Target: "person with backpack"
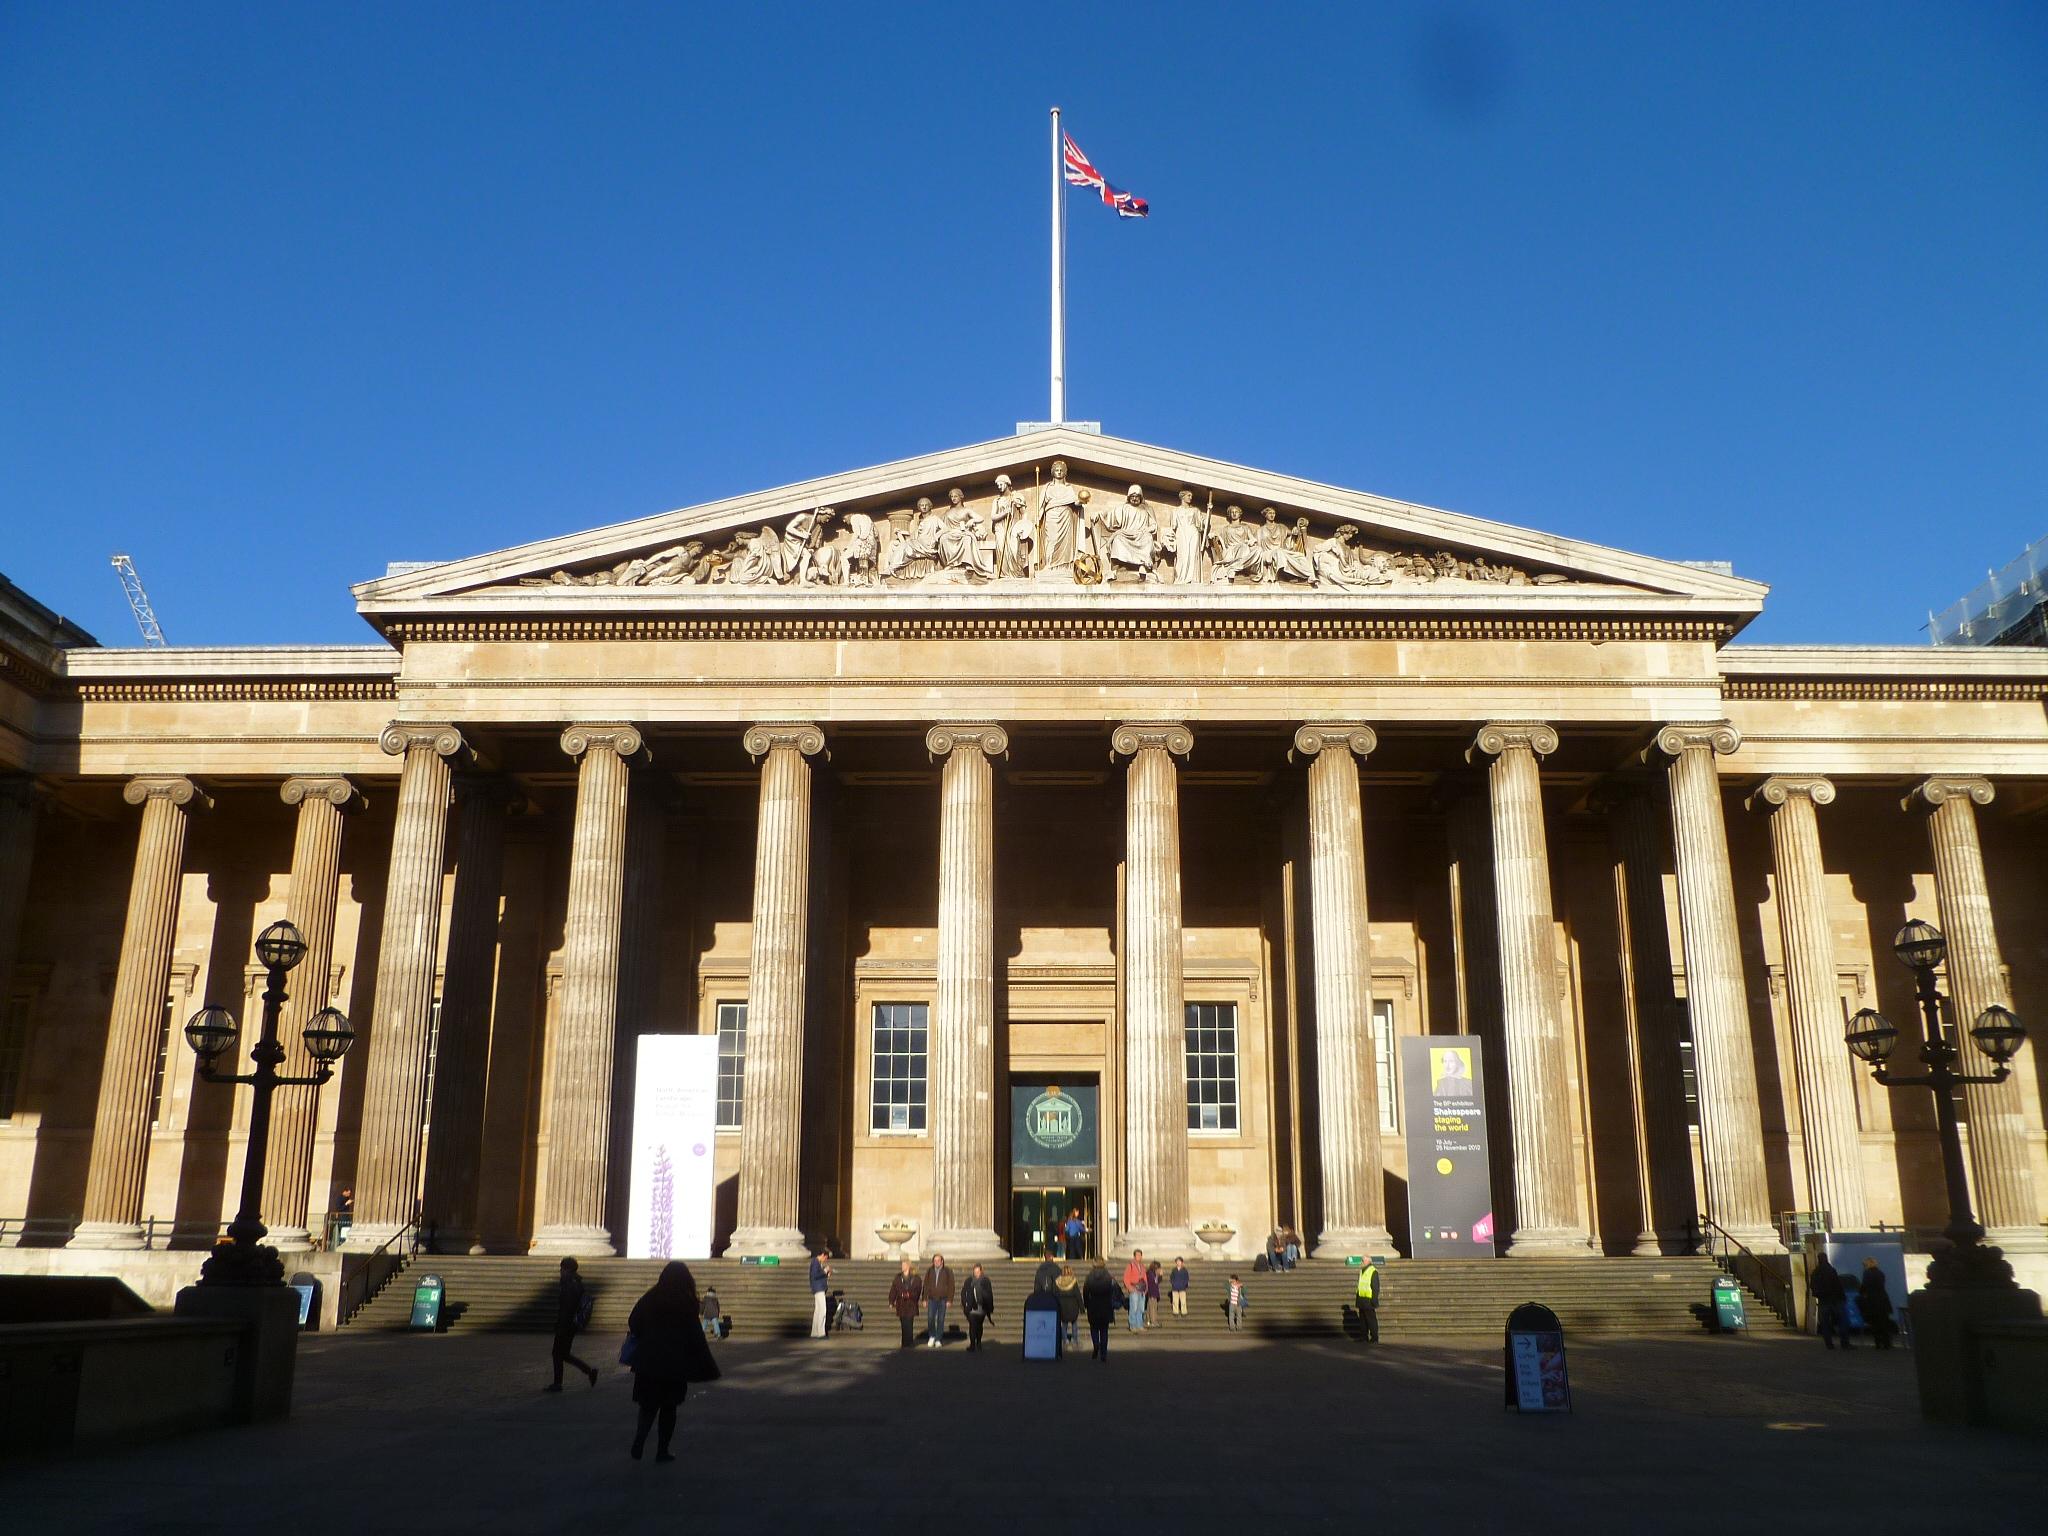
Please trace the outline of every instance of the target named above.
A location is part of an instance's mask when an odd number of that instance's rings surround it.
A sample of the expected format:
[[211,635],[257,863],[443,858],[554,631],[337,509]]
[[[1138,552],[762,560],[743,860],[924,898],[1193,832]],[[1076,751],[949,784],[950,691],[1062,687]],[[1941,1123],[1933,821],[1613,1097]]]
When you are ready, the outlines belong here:
[[1082,1284],[1073,1273],[1071,1263],[1062,1265],[1052,1284],[1065,1347],[1078,1348],[1078,1322],[1083,1310],[1083,1293]]
[[658,1425],[656,1462],[674,1462],[671,1447],[678,1411],[690,1383],[714,1381],[721,1376],[702,1329],[699,1301],[693,1275],[683,1261],[670,1261],[663,1269],[655,1285],[636,1302],[629,1319],[628,1336],[621,1360],[633,1369],[637,1424],[630,1450],[631,1458],[641,1461],[649,1431]]
[[1852,1347],[1845,1316],[1846,1289],[1842,1277],[1823,1252],[1818,1257],[1808,1277],[1809,1292],[1815,1307],[1817,1333],[1827,1349],[1833,1352],[1838,1338],[1844,1351]]
[[1371,1258],[1367,1257],[1360,1272],[1356,1290],[1356,1301],[1361,1328],[1367,1342],[1375,1343],[1379,1342],[1379,1327],[1377,1313],[1380,1297],[1381,1271]]
[[888,1296],[888,1305],[898,1315],[901,1328],[901,1347],[907,1349],[913,1346],[913,1325],[923,1299],[923,1286],[913,1269],[911,1260],[907,1257],[901,1260],[900,1271],[892,1280]]
[[715,1287],[707,1287],[704,1292],[700,1315],[706,1339],[714,1342],[723,1336],[723,1323],[722,1310]]
[[961,1299],[969,1330],[969,1351],[982,1350],[982,1337],[985,1324],[993,1319],[995,1306],[992,1283],[981,1264],[976,1263],[962,1290]]
[[565,1256],[561,1261],[551,1358],[553,1374],[551,1384],[544,1388],[545,1392],[560,1393],[563,1389],[563,1369],[565,1364],[573,1366],[588,1377],[589,1385],[595,1387],[599,1371],[571,1353],[575,1335],[589,1324],[594,1300],[580,1276],[576,1259]]

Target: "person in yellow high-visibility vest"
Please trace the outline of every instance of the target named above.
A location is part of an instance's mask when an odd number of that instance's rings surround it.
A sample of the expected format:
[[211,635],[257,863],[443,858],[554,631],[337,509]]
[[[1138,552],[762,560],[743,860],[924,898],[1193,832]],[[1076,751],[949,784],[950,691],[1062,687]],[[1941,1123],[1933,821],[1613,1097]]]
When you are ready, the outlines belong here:
[[1356,1293],[1358,1313],[1366,1341],[1376,1343],[1379,1339],[1377,1308],[1379,1303],[1381,1271],[1369,1256],[1360,1270]]

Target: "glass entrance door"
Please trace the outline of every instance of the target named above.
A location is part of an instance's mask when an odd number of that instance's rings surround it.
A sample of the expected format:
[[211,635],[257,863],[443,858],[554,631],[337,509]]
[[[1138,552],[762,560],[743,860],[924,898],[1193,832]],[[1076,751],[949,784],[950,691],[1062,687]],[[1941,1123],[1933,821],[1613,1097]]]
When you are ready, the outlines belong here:
[[[1010,1251],[1014,1257],[1049,1258],[1080,1262],[1099,1250],[1096,1210],[1096,1192],[1094,1186],[1080,1184],[1013,1190],[1011,1205]],[[1064,1226],[1077,1209],[1087,1229],[1079,1245],[1071,1251]]]

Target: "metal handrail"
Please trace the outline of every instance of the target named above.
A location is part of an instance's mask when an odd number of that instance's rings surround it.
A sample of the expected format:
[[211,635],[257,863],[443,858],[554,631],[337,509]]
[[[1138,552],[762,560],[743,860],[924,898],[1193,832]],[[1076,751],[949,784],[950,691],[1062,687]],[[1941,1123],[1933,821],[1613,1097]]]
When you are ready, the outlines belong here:
[[0,1218],[0,1247],[28,1246],[40,1246],[45,1239],[68,1240],[78,1225],[81,1218],[74,1216],[56,1217],[13,1216]]
[[[186,1245],[198,1250],[211,1247],[221,1239],[226,1227],[223,1222],[144,1216],[139,1220],[143,1249],[148,1251],[167,1250]],[[39,1240],[68,1240],[80,1225],[82,1217],[0,1216],[0,1246],[19,1246]]]
[[388,1239],[366,1255],[362,1264],[350,1273],[345,1264],[338,1304],[337,1316],[340,1324],[345,1325],[375,1298],[421,1249],[419,1221],[415,1218],[406,1223]]
[[1702,1215],[1697,1220],[1705,1251],[1723,1271],[1762,1299],[1766,1307],[1790,1328],[1799,1329],[1795,1291],[1788,1274],[1781,1274],[1716,1222]]

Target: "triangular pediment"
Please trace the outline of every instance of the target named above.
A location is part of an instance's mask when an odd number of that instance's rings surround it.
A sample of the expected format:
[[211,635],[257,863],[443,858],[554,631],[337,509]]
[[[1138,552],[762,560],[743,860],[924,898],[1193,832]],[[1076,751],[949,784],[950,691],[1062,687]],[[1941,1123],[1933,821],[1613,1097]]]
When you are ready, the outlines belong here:
[[435,612],[640,610],[690,606],[975,604],[1197,603],[1202,606],[1494,604],[1711,611],[1740,622],[1760,609],[1764,585],[1695,567],[1069,428],[1055,428],[696,506],[470,558],[405,570],[356,587],[359,609],[370,619]]

